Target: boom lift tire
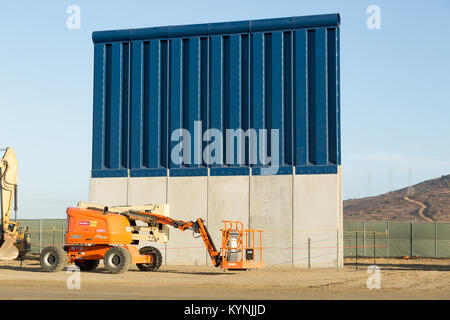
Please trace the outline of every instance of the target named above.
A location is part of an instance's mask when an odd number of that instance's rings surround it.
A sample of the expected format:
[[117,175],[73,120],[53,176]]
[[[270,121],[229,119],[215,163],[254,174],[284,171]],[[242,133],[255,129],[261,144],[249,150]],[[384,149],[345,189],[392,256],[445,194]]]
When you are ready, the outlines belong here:
[[111,273],[115,274],[122,273],[126,272],[130,267],[132,261],[132,257],[130,252],[126,249],[122,247],[112,247],[104,254],[104,265],[107,270]]
[[160,267],[162,263],[162,256],[160,252],[157,248],[151,246],[147,246],[139,249],[139,253],[142,255],[150,255],[152,258],[152,262],[148,264],[136,264],[137,267],[142,271],[157,271]]
[[40,264],[43,271],[48,272],[55,272],[62,271],[66,265],[67,255],[63,248],[59,247],[50,246],[43,249],[40,256]]
[[80,271],[84,272],[91,271],[95,270],[98,266],[99,264],[99,260],[77,260],[76,262],[75,260],[75,265],[79,267]]

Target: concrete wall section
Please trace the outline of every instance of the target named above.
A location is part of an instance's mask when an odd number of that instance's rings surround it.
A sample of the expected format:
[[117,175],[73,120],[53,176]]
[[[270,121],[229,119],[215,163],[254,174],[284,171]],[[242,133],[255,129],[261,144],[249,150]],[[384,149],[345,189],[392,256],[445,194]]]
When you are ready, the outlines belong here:
[[273,266],[292,265],[292,181],[293,179],[292,175],[279,175],[275,176],[251,176],[250,197],[250,228],[259,229],[264,230],[263,235],[263,258],[266,266]]
[[[244,223],[244,228],[248,228],[249,220],[249,190],[250,176],[209,176],[208,185],[208,211],[207,226],[211,236],[218,250],[220,250],[221,244],[221,230],[224,227],[223,220],[227,220],[240,221]],[[213,264],[208,256],[208,265]]]
[[343,215],[343,195],[342,172],[342,166],[338,166],[338,184],[336,192],[337,192],[338,204],[338,231],[339,229],[338,236],[339,243],[338,245],[339,249],[338,254],[338,263],[339,267],[343,267],[344,265],[344,238]]
[[[340,166],[337,174],[282,175],[272,176],[208,176],[128,178],[94,178],[90,180],[90,202],[108,205],[163,203],[170,203],[170,216],[179,219],[189,221],[199,217],[204,219],[217,248],[221,248],[221,230],[223,226],[222,220],[232,220],[243,221],[245,228],[263,229],[263,259],[267,266],[288,265],[308,267],[308,237],[311,241],[310,259],[311,267],[334,267],[343,265],[343,241],[342,174]],[[206,252],[201,238],[193,238],[191,231],[181,231],[170,228],[170,242],[165,246],[154,244],[145,244],[157,246],[162,251],[165,264],[211,265],[210,259]]]
[[128,201],[127,182],[128,178],[90,178],[89,198],[89,202],[97,204],[105,205],[110,206],[115,206],[126,205]]
[[[128,205],[140,205],[151,204],[166,203],[167,199],[167,177],[138,177],[136,178],[129,178],[128,183]],[[159,249],[163,258],[163,264],[166,264],[167,255],[166,244],[144,241],[139,242],[139,248],[146,246],[152,246]],[[169,240],[171,234],[174,230],[169,230]]]
[[342,206],[340,202],[342,199],[339,195],[341,191],[340,181],[340,172],[337,174],[297,175],[294,178],[294,203],[293,262],[294,266],[304,267],[308,266],[308,237],[311,241],[310,250],[310,255],[311,267],[336,267],[336,263],[337,259],[341,260],[343,253],[342,244],[337,251],[338,243],[337,229],[342,233]]
[[145,177],[141,178],[129,178],[128,187],[128,205],[140,205],[162,203],[166,203],[167,199],[167,177]]
[[[194,220],[197,218],[202,218],[206,220],[207,216],[207,177],[168,177],[168,202],[170,206],[170,214],[172,218],[188,221]],[[170,240],[167,245],[166,264],[206,265],[206,251],[202,239],[192,237],[192,231],[182,231],[172,228],[170,231]]]

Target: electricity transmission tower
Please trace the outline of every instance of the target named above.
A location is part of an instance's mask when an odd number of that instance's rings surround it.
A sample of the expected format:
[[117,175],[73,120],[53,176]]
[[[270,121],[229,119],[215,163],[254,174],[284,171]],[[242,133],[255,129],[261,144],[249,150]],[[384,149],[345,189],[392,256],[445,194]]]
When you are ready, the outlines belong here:
[[392,193],[393,189],[392,180],[392,169],[389,169],[388,174],[388,192],[391,193]]
[[415,192],[412,180],[412,171],[410,167],[409,172],[408,179],[408,183],[407,196],[414,196]]
[[366,191],[367,189],[367,195],[368,197],[372,196],[372,192],[371,179],[371,174],[372,173],[368,172],[367,179],[367,186]]

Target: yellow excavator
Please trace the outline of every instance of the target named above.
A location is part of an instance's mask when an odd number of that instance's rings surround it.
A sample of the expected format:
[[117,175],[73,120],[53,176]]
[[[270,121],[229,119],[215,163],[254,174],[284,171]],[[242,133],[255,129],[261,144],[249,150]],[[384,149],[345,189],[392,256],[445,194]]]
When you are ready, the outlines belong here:
[[[8,148],[0,148],[0,152],[5,152],[0,162],[0,172],[1,176],[0,181],[0,199],[1,215],[0,238],[0,260],[12,260],[20,257],[24,257],[26,253],[30,251],[30,236],[28,229],[22,230],[19,229],[19,223],[17,220],[17,168],[18,164],[16,156],[12,148],[6,147]],[[15,221],[10,220],[10,216],[14,205],[15,217]]]

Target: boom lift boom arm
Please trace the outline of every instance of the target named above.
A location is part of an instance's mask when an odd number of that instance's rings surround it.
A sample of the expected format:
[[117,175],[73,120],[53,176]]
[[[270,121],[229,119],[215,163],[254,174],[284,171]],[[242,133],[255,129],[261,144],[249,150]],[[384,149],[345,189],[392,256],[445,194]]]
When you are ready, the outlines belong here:
[[210,257],[215,267],[219,267],[221,263],[222,259],[220,252],[217,250],[215,245],[209,233],[207,228],[204,223],[203,219],[199,218],[195,221],[186,221],[178,220],[165,216],[154,213],[143,211],[133,211],[131,210],[120,213],[125,216],[130,220],[139,220],[151,224],[156,224],[158,223],[171,226],[182,231],[191,230],[196,234],[200,234]]

